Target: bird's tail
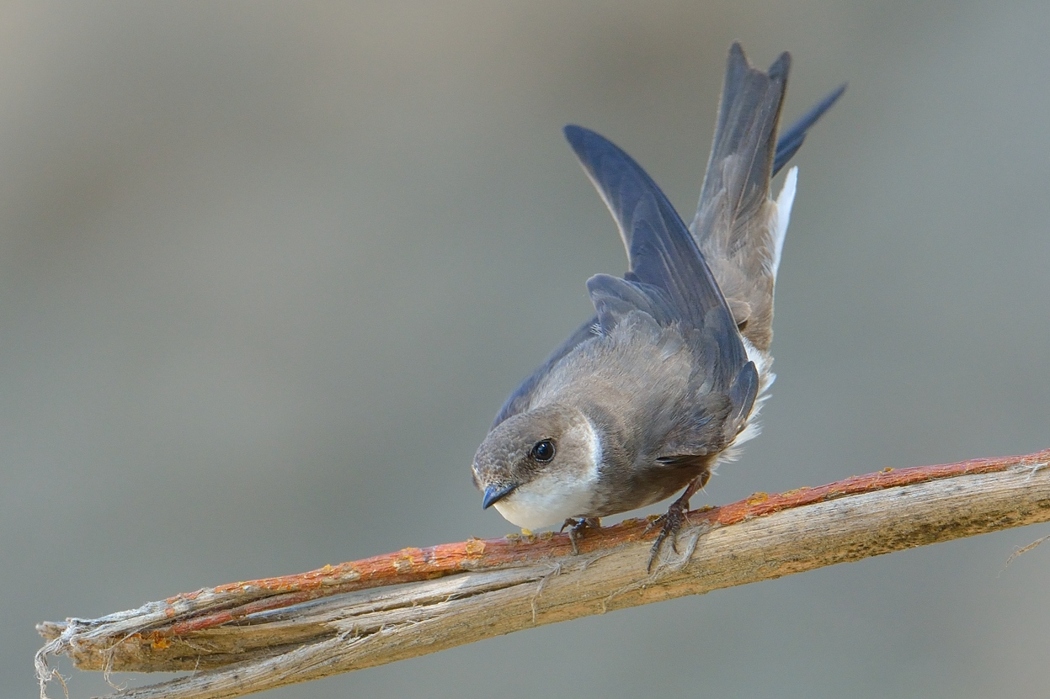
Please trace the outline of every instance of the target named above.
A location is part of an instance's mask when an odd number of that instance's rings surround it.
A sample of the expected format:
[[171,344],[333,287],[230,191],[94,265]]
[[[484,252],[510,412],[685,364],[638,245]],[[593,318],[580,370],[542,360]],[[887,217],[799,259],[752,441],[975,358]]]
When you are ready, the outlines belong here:
[[769,193],[775,158],[777,132],[791,59],[789,53],[783,53],[766,73],[750,66],[739,44],[735,42],[730,49],[716,130],[696,215],[690,228],[728,303],[742,335],[759,351],[767,354],[772,336],[773,299],[776,270],[794,191],[794,172],[790,173],[779,201],[772,201]]

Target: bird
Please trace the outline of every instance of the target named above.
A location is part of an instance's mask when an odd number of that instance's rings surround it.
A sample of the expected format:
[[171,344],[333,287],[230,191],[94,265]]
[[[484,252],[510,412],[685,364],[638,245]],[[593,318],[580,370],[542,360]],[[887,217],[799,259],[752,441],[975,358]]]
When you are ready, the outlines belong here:
[[551,526],[567,527],[574,552],[587,529],[600,527],[600,518],[645,507],[681,493],[655,523],[662,527],[650,551],[649,570],[666,539],[673,545],[693,496],[706,485],[717,463],[735,458],[741,445],[758,434],[757,416],[774,378],[770,350],[775,282],[797,184],[797,167],[790,170],[776,199],[770,197],[771,180],[800,148],[810,127],[843,95],[845,83],[831,92],[778,137],[778,128],[792,56],[784,51],[766,72],[752,67],[738,41],[729,50],[716,128],[696,213],[688,227],[655,182],[626,152],[596,132],[571,124],[563,130],[579,161],[617,223],[629,262],[625,275],[596,274],[586,284],[596,314],[577,329],[506,400],[471,462],[474,485],[483,493],[482,508],[494,507],[507,521],[528,530]]

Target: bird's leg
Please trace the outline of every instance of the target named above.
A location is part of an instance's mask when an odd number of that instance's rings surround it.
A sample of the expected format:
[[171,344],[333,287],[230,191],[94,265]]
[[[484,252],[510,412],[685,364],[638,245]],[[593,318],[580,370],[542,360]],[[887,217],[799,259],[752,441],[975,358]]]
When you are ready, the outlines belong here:
[[653,563],[666,539],[670,538],[672,549],[678,554],[676,538],[681,525],[686,519],[690,498],[698,491],[704,487],[710,478],[711,474],[709,470],[706,470],[690,482],[681,496],[670,505],[666,513],[655,520],[651,526],[662,524],[661,530],[652,547],[646,571],[651,572]]
[[595,529],[600,529],[600,519],[596,517],[585,517],[578,519],[570,518],[566,519],[559,531],[564,531],[568,526],[569,530],[568,533],[574,554],[579,554],[578,543],[578,539],[582,537],[584,533],[588,528]]

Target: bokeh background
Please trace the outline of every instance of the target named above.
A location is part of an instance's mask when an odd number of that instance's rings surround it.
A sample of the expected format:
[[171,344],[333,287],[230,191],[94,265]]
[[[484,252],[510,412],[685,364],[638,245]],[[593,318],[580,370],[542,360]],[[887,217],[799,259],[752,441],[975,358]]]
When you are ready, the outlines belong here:
[[[841,80],[851,87],[799,153],[800,184],[778,285],[775,355],[779,380],[764,412],[765,434],[714,479],[697,505],[823,482],[879,469],[1033,451],[1050,445],[1050,41],[1050,3],[1033,2],[477,2],[2,4],[0,10],[0,696],[34,696],[35,622],[72,616],[93,617],[205,585],[300,571],[400,548],[513,532],[495,512],[483,512],[469,477],[470,458],[505,395],[590,311],[583,281],[595,272],[623,272],[624,257],[615,228],[559,132],[568,121],[598,129],[639,158],[686,217],[693,212],[712,132],[726,50],[734,38],[764,67],[786,48],[795,58],[785,115],[791,120]],[[761,584],[540,628],[414,660],[272,692],[267,697],[392,696],[573,696],[982,697],[1047,695],[1050,550],[1040,547],[1006,565],[1010,553],[1050,531],[1034,527],[901,553]],[[99,676],[77,673],[69,686],[75,699],[108,690]],[[114,676],[135,685],[163,678]]]

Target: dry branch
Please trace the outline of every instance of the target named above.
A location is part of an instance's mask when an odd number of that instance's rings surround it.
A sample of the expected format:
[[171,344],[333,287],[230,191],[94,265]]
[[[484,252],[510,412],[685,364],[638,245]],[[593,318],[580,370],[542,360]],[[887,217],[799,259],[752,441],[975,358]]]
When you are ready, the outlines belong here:
[[1050,449],[1030,455],[885,471],[776,495],[757,494],[739,503],[693,512],[678,538],[681,555],[663,561],[651,576],[645,570],[653,535],[644,520],[630,520],[588,535],[580,542],[580,553],[573,556],[567,535],[516,536],[410,549],[296,575],[231,584],[180,595],[98,619],[40,623],[38,630],[49,641],[36,656],[42,691],[52,675],[45,661],[49,655],[70,657],[77,669],[139,672],[193,670],[193,674],[164,683],[117,692],[113,697],[196,699],[230,697],[404,659],[530,627],[781,576],[895,551],[1050,519]]

